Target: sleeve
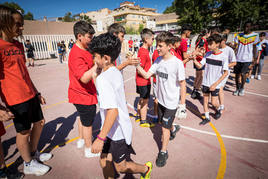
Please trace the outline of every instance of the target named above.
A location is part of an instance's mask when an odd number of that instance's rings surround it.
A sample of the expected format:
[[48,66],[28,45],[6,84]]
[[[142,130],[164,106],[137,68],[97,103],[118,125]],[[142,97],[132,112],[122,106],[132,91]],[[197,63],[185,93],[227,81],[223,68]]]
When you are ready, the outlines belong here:
[[178,64],[178,68],[177,77],[178,81],[182,81],[185,80],[185,69],[183,64],[182,61],[178,61],[179,63]]
[[224,60],[223,58],[223,62],[223,70],[229,70],[228,64],[229,64],[228,60],[226,60],[227,57],[228,58],[227,56],[224,56],[222,57],[225,58]]
[[88,65],[84,60],[82,57],[77,57],[73,59],[72,58],[71,63],[69,60],[70,65],[70,69],[71,68],[74,75],[77,80],[80,80],[84,73],[89,70]]
[[206,62],[206,55],[205,58],[204,56],[200,62],[201,65],[204,66]]
[[230,49],[229,58],[229,63],[236,62],[237,60],[236,61],[236,56],[234,51],[231,47]]
[[97,84],[98,86],[98,98],[100,106],[100,108],[105,109],[119,108],[118,107],[118,106],[114,89],[112,85],[107,81],[102,79],[100,80],[99,80]]
[[156,63],[156,60],[151,67],[150,66],[149,72],[153,74],[156,74],[156,71],[158,67],[158,63]]
[[256,39],[255,37],[254,45],[258,44],[260,40],[259,38],[259,34],[257,34]]

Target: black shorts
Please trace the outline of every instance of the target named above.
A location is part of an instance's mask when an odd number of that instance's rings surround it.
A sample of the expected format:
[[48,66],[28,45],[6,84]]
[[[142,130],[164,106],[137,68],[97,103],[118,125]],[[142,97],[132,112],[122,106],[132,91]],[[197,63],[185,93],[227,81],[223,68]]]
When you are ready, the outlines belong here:
[[177,109],[169,109],[165,107],[159,103],[158,104],[158,119],[160,119],[160,124],[161,122],[162,127],[169,129],[171,129],[175,116]]
[[109,138],[108,137],[104,144],[103,148],[102,153],[105,154],[111,153],[112,154],[112,158],[113,162],[118,163],[119,163],[125,160],[128,161],[130,161],[130,154],[136,154],[134,150],[131,145],[127,145],[125,141],[125,139],[120,140],[116,141],[114,141]]
[[249,72],[249,67],[251,64],[251,62],[237,62],[236,66],[234,66],[234,73],[237,74],[242,74],[240,73],[245,74]]
[[19,133],[26,130],[30,130],[31,128],[31,124],[42,120],[44,119],[43,113],[41,108],[39,99],[37,95],[35,97],[25,102],[11,106],[8,106],[8,109],[13,113],[15,117],[13,120],[15,128],[17,133]]
[[198,69],[194,63],[193,64],[195,70],[196,68],[196,71],[201,71],[205,69],[205,65],[201,66],[203,67],[199,69],[199,67]]
[[27,58],[34,58],[34,54],[32,53],[27,53]]
[[210,88],[206,86],[202,86],[202,92],[207,94],[211,94],[211,96],[218,96],[219,94],[219,90],[221,89],[215,89],[214,91],[210,91]]
[[96,107],[95,103],[94,105],[88,105],[74,104],[77,110],[80,117],[80,120],[83,126],[87,127],[92,126],[93,123],[96,115]]
[[136,86],[136,91],[139,95],[140,93],[140,98],[147,99],[151,98],[150,97],[150,95],[151,85],[146,85],[148,86]]

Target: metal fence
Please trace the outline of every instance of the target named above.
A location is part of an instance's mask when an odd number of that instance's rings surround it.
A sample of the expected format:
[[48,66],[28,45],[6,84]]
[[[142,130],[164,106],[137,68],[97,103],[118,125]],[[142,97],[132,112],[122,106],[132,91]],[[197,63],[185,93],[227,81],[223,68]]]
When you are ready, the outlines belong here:
[[26,40],[29,40],[34,48],[35,49],[34,53],[35,59],[58,58],[58,50],[57,43],[63,41],[64,41],[66,47],[67,57],[68,57],[69,52],[68,45],[71,39],[75,40],[75,39],[74,35],[23,35],[23,38],[19,38],[19,41],[23,43],[25,49],[25,44]]

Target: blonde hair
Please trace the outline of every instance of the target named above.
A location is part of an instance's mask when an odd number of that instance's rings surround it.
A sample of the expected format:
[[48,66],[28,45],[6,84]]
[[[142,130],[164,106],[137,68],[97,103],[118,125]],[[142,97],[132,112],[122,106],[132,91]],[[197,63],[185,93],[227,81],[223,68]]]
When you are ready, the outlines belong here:
[[0,35],[1,39],[3,36],[3,32],[7,37],[11,37],[10,38],[15,36],[15,32],[14,32],[13,28],[15,24],[15,21],[12,15],[17,12],[16,11],[16,10],[10,8],[2,5],[0,5]]

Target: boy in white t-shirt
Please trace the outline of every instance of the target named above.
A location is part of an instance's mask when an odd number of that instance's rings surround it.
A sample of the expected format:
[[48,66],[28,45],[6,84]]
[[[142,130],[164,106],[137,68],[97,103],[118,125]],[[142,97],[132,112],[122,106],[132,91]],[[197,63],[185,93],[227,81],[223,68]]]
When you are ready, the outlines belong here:
[[[236,64],[236,58],[234,50],[230,47],[226,45],[227,38],[227,34],[224,34],[222,37],[222,41],[220,45],[220,50],[228,57],[225,60],[227,61],[229,69],[235,66]],[[227,81],[230,74],[230,69],[229,71],[228,69],[228,74],[226,78],[222,81],[222,86],[220,87],[219,96],[220,109],[222,110],[226,109],[224,107],[224,96],[223,89]]]
[[157,45],[157,49],[159,56],[154,62],[147,73],[141,66],[137,66],[137,69],[142,76],[146,79],[149,79],[152,75],[156,75],[156,85],[155,89],[156,93],[156,97],[158,101],[158,118],[160,121],[162,128],[162,146],[161,150],[158,154],[156,161],[156,165],[159,167],[165,166],[168,155],[167,148],[169,140],[175,139],[176,132],[180,129],[178,125],[172,125],[174,120],[178,105],[179,105],[178,111],[182,111],[186,114],[185,103],[186,92],[185,71],[182,61],[177,58],[170,53],[170,49],[172,48],[173,35],[169,32],[162,32],[156,37]]
[[152,169],[152,163],[148,162],[144,165],[138,164],[130,160],[130,154],[135,154],[135,153],[131,145],[132,135],[132,125],[130,120],[125,97],[123,78],[121,72],[115,67],[114,62],[120,53],[121,47],[121,42],[117,37],[110,33],[104,33],[93,39],[89,47],[90,50],[98,67],[102,69],[102,73],[97,77],[96,82],[97,92],[100,111],[102,122],[102,128],[96,139],[92,145],[92,152],[97,153],[101,152],[100,164],[103,169],[104,178],[114,178],[115,176],[113,168],[113,163],[117,172],[124,173],[137,173],[141,174],[141,178],[149,179]]
[[228,65],[227,56],[221,51],[220,51],[219,47],[222,40],[221,36],[218,34],[213,34],[207,39],[208,45],[209,50],[200,62],[200,64],[194,57],[194,63],[199,69],[206,65],[205,68],[203,78],[203,83],[202,81],[203,88],[202,90],[204,98],[203,107],[204,107],[205,117],[200,124],[200,125],[204,125],[210,122],[209,110],[208,106],[210,94],[211,96],[211,102],[214,107],[216,110],[216,112],[214,117],[217,121],[221,116],[221,109],[219,108],[218,97],[220,88],[222,85],[222,81],[227,77],[228,73]]

